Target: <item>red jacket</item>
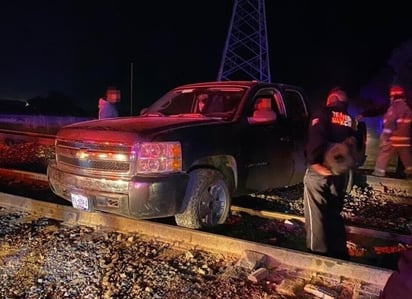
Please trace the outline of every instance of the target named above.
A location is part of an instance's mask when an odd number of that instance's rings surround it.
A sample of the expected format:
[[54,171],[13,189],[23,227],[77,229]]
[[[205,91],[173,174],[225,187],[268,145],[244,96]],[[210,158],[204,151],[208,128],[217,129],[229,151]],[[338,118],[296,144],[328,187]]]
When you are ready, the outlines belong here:
[[412,112],[411,108],[409,107],[404,99],[396,99],[391,101],[392,102],[384,116],[383,121],[383,136],[386,136],[388,141],[390,141],[394,147],[411,147],[411,134]]

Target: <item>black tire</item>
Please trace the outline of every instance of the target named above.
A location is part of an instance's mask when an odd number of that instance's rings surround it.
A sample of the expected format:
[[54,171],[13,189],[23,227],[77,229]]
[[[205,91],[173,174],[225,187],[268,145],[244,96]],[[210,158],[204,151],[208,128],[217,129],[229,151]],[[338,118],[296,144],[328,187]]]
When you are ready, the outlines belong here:
[[196,169],[190,173],[188,188],[184,201],[185,209],[183,212],[175,215],[176,225],[184,227],[194,229],[208,228],[216,226],[225,222],[229,214],[231,201],[228,187],[223,176],[219,171],[211,169]]

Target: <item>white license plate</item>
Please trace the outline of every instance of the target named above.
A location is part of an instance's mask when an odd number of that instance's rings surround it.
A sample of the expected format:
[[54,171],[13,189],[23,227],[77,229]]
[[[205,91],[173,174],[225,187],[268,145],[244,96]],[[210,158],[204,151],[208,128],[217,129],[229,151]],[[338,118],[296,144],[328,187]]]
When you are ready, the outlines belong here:
[[83,195],[77,194],[71,194],[71,196],[72,206],[77,209],[84,210],[89,210],[89,202],[87,197]]

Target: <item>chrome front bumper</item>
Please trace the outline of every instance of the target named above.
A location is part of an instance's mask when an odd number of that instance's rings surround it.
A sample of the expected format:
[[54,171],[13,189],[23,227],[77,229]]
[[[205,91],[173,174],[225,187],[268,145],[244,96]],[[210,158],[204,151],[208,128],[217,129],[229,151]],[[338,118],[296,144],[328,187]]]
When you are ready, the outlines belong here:
[[117,178],[89,177],[91,176],[80,175],[60,170],[54,160],[48,164],[47,173],[48,180],[52,191],[57,195],[71,202],[73,194],[87,199],[87,211],[103,211],[138,219],[153,218],[172,216],[181,211],[182,204],[186,191],[188,180],[188,175],[184,173],[155,174],[142,176],[135,176],[129,179]]

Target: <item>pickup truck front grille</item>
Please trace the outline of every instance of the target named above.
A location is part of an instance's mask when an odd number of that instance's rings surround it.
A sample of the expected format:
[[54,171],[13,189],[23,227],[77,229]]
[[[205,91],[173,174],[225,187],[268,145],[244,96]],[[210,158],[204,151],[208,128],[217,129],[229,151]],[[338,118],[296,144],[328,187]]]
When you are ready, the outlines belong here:
[[75,166],[81,168],[91,169],[96,170],[103,170],[127,172],[129,169],[129,163],[127,162],[105,161],[87,160],[83,160],[76,158],[64,156],[60,156],[59,162],[66,163],[64,164]]
[[63,164],[67,167],[70,167],[78,169],[83,169],[87,171],[95,171],[110,172],[116,174],[129,174],[131,170],[131,162],[133,159],[131,146],[115,144],[102,144],[87,142],[62,140],[58,139],[56,142],[56,160],[58,164]]

